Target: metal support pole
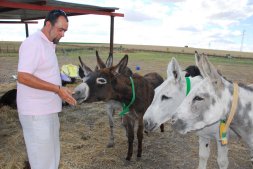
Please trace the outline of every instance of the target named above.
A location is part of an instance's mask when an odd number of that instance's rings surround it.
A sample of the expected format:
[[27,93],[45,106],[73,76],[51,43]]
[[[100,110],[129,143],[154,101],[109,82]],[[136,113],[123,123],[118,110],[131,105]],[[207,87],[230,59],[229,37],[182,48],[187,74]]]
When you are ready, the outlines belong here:
[[28,23],[25,23],[26,36],[27,38],[29,36]]
[[110,52],[113,57],[113,45],[114,41],[113,43],[114,35],[114,16],[111,16],[111,20],[110,31]]

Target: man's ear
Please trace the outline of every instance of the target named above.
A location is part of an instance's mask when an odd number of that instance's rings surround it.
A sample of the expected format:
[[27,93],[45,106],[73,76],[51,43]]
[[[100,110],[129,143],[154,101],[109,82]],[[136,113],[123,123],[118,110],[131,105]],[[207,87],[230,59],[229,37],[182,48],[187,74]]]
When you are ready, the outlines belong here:
[[52,27],[52,25],[50,21],[46,21],[45,27],[50,28]]

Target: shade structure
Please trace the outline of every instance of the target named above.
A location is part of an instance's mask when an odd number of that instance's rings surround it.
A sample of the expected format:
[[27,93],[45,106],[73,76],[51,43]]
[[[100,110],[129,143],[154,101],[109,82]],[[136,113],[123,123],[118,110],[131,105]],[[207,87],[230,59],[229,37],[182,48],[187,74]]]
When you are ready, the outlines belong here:
[[15,24],[20,23],[25,24],[26,32],[26,36],[29,36],[28,28],[28,24],[33,24],[38,22],[33,20],[44,19],[48,11],[55,9],[60,9],[65,11],[68,16],[87,15],[93,14],[94,15],[102,15],[111,17],[110,32],[110,53],[114,54],[113,53],[114,26],[114,17],[124,17],[125,14],[114,12],[120,8],[112,7],[105,7],[89,5],[73,3],[51,0],[2,0],[0,3],[0,19],[1,19],[0,23],[11,24],[9,23]]

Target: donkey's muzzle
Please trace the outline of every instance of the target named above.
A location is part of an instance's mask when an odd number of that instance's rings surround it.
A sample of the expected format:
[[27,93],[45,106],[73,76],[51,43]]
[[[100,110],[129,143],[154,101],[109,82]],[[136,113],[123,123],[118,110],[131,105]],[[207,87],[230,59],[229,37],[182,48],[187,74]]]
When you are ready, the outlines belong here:
[[145,131],[149,132],[154,131],[157,127],[158,129],[158,124],[153,122],[152,120],[148,119],[149,120],[144,120],[144,125]]
[[86,99],[87,100],[89,96],[89,86],[85,83],[81,83],[81,84],[77,86],[74,90],[74,93],[72,95],[77,101],[80,105],[83,101],[84,103]]

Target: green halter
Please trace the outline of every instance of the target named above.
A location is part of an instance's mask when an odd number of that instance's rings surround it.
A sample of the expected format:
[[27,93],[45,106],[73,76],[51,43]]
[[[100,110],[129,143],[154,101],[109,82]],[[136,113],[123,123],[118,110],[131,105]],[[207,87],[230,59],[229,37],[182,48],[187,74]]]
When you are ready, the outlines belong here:
[[189,77],[185,77],[186,81],[186,96],[187,96],[191,89],[191,85],[190,78]]
[[122,117],[126,115],[129,111],[129,107],[134,103],[136,97],[135,96],[135,90],[134,83],[132,77],[130,77],[131,84],[132,90],[132,98],[130,103],[128,103],[130,104],[126,106],[126,105],[124,102],[122,105],[123,110],[118,114]]

